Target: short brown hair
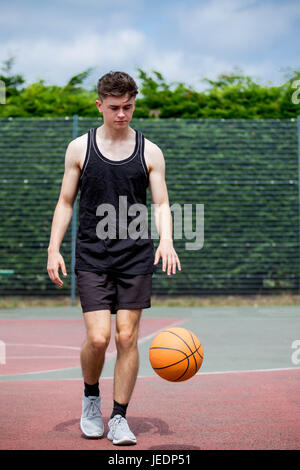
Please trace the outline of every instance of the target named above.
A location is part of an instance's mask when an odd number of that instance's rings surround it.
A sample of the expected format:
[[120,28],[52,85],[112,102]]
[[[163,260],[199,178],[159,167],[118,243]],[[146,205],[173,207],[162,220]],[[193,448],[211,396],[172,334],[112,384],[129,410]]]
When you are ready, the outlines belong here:
[[113,96],[117,97],[124,96],[127,92],[130,98],[134,97],[138,94],[138,90],[137,85],[133,78],[126,73],[121,71],[112,71],[102,76],[98,81],[97,87],[98,95],[101,101],[109,96]]

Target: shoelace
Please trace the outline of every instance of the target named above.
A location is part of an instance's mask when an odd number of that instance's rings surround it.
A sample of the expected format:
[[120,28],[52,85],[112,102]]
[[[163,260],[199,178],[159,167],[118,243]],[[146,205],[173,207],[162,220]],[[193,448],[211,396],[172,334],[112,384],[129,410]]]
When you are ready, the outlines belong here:
[[126,419],[121,416],[117,416],[112,423],[111,427],[113,428],[111,429],[112,433],[114,433],[116,429],[116,428],[120,423],[122,430],[122,431],[129,432],[130,432]]
[[[122,417],[124,416],[118,416],[113,420],[112,425],[113,431],[115,431],[117,426],[120,424],[122,425],[126,424],[126,422],[125,418]],[[124,426],[121,427],[124,428]],[[124,423],[123,421],[124,419]]]
[[87,416],[93,417],[96,416],[101,416],[101,412],[98,405],[97,404],[98,400],[96,399],[89,399],[89,407],[87,411]]

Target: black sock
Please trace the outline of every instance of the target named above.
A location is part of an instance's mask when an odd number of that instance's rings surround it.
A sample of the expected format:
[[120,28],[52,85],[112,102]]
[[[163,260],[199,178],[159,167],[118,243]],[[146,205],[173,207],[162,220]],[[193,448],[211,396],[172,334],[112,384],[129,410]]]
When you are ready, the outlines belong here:
[[99,396],[99,382],[94,383],[96,384],[91,385],[84,382],[84,393],[86,397],[91,396]]
[[129,404],[121,404],[117,402],[114,400],[113,410],[110,419],[112,419],[116,414],[120,415],[125,418],[126,416],[126,412],[128,405]]

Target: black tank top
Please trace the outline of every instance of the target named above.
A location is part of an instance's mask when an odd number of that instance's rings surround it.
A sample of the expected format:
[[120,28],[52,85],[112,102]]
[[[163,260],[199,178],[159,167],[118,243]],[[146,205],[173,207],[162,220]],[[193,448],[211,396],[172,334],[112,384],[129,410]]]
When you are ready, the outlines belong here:
[[[152,273],[156,271],[157,267],[153,265],[154,261],[154,247],[148,220],[144,226],[144,230],[148,231],[148,235],[134,239],[128,235],[124,236],[123,229],[127,230],[130,223],[136,218],[142,218],[139,212],[135,217],[128,214],[130,206],[137,203],[142,204],[146,207],[146,191],[149,184],[149,175],[144,156],[144,135],[136,129],[136,139],[135,148],[131,156],[120,161],[116,161],[106,158],[100,151],[97,145],[96,138],[97,128],[91,128],[88,133],[88,139],[87,150],[79,182],[80,195],[79,208],[79,226],[76,241],[76,252],[75,273],[80,270],[104,273],[110,273],[134,275]],[[107,213],[97,211],[98,205],[109,204],[113,206],[116,212],[116,236],[112,237],[108,234],[106,239],[101,239],[97,230],[98,223],[108,217]],[[127,200],[127,208],[126,219],[122,218],[123,221],[127,219],[127,227],[119,223],[119,210],[121,206],[123,216]],[[120,238],[119,225],[122,229],[123,234]]]

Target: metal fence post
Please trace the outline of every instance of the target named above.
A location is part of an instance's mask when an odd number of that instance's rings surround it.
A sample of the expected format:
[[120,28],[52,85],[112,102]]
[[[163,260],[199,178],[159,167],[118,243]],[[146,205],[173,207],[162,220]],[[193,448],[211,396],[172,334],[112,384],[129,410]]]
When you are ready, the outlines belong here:
[[[76,232],[77,210],[77,201],[76,199],[73,207],[72,224],[72,235],[71,239],[72,239],[71,245],[72,243],[71,262],[71,305],[75,307],[75,292],[76,288],[75,281],[75,274],[74,270],[75,264],[75,258],[76,236]],[[74,114],[73,119],[73,139],[77,138],[78,132],[78,116]]]

